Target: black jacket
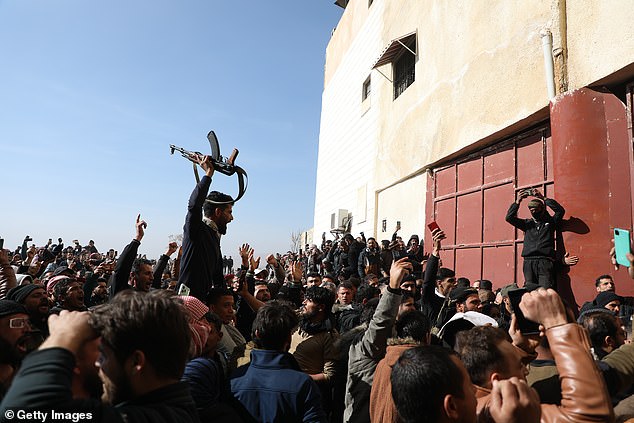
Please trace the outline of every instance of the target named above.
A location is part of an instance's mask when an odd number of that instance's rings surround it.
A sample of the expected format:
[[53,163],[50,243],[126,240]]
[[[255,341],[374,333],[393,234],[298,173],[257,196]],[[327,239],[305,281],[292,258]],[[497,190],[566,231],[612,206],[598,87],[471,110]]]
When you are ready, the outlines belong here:
[[[439,258],[432,254],[431,254],[426,264],[424,276],[422,297],[421,298],[421,311],[427,315],[432,325],[432,327],[436,325],[439,313],[443,310],[448,309],[447,298],[442,298],[436,294],[436,279],[439,263]],[[446,317],[442,316],[441,321]]]
[[225,286],[223,276],[223,264],[220,246],[220,235],[202,221],[202,208],[211,183],[211,178],[205,175],[196,186],[189,199],[187,216],[185,221],[182,247],[183,251],[180,268],[179,285],[184,284],[190,288],[190,295],[195,297],[206,303],[207,293],[212,286]]
[[553,199],[547,198],[543,202],[554,211],[553,217],[548,212],[544,211],[543,220],[537,221],[531,218],[527,219],[521,219],[516,216],[520,205],[514,202],[510,206],[506,216],[506,221],[525,233],[523,244],[522,257],[542,257],[555,258],[555,246],[554,235],[565,213],[565,209]]
[[[60,413],[85,413],[86,422],[131,423],[139,422],[148,423],[168,423],[199,422],[197,411],[188,387],[185,383],[179,382],[160,388],[135,399],[113,406],[105,405],[99,400],[72,400],[71,385],[75,363],[74,355],[70,351],[60,348],[49,348],[36,351],[27,356],[0,406],[1,415],[6,416],[6,410],[12,410],[17,413],[17,409],[40,410],[49,413],[46,421],[51,421],[51,410]],[[72,416],[56,420],[70,421]]]
[[118,259],[113,273],[110,278],[108,286],[109,297],[111,299],[120,291],[133,288],[129,283],[130,274],[135,260],[137,256],[138,249],[141,243],[134,238],[124,249]]

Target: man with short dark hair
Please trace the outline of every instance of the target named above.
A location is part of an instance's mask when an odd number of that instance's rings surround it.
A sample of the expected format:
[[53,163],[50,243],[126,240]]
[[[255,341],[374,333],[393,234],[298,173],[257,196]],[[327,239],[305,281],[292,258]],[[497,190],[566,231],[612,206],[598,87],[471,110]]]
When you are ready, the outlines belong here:
[[468,373],[455,353],[441,347],[432,345],[410,348],[401,355],[391,371],[391,392],[394,404],[402,421],[406,423],[418,423],[453,422],[476,423],[476,400]]
[[270,301],[259,309],[253,324],[252,337],[257,349],[252,350],[250,363],[237,369],[230,382],[232,392],[254,421],[269,422],[323,422],[327,421],[321,406],[319,390],[310,376],[301,371],[295,359],[287,352],[291,344],[291,335],[298,322],[295,311],[287,305],[276,301]]
[[[590,351],[587,334],[583,328],[575,323],[568,323],[565,308],[557,293],[551,289],[539,289],[523,295],[520,307],[526,318],[542,325],[546,334],[555,363],[560,376],[562,397],[561,405],[541,404],[542,422],[577,421],[612,421],[613,415],[610,398],[603,377],[597,369]],[[510,342],[510,336],[499,329],[488,326],[482,326],[458,333],[455,347],[469,373],[478,397],[478,414],[480,422],[490,422],[490,410],[494,397],[491,390],[500,381],[512,378],[525,379],[526,370],[523,359],[526,354]],[[526,338],[514,338],[519,345],[525,345]]]
[[335,343],[340,336],[333,326],[330,318],[334,299],[333,293],[326,288],[314,286],[306,290],[302,308],[300,310],[299,328],[293,335],[289,351],[297,361],[302,371],[308,374],[318,385],[322,394],[322,403],[327,414],[330,408],[330,403],[332,383],[335,377],[338,352],[335,347]]
[[355,295],[355,291],[354,287],[351,282],[347,281],[339,283],[338,292],[338,303],[343,306],[347,306],[352,304]]
[[84,293],[80,283],[67,277],[56,284],[54,290],[57,303],[50,311],[51,314],[59,314],[62,310],[75,311],[86,311],[87,309],[84,303]]
[[[53,315],[49,318],[50,336],[39,348],[25,359],[20,370],[2,403],[1,411],[3,416],[9,410],[25,409],[36,410],[54,410],[61,413],[82,413],[86,420],[104,422],[198,422],[196,409],[187,385],[179,381],[186,363],[191,341],[189,327],[182,306],[161,292],[145,294],[130,289],[116,296],[109,304],[97,308],[93,313],[62,311],[59,316]],[[97,361],[104,388],[103,400],[72,400],[71,381],[77,355],[85,344],[91,342],[100,334],[102,338],[101,353]],[[77,417],[62,417],[67,421]],[[159,342],[167,338],[170,342]]]
[[229,290],[225,288],[212,288],[208,293],[207,303],[211,311],[220,317],[223,323],[222,328],[223,335],[221,340],[218,345],[218,351],[227,356],[227,366],[226,372],[228,373],[237,367],[237,360],[243,356],[246,346],[247,341],[236,326],[234,326],[235,313],[234,309],[235,301],[233,293]]
[[214,169],[211,157],[197,154],[191,161],[201,166],[205,173],[191,194],[188,205],[188,210],[184,227],[182,250],[183,252],[180,265],[179,285],[185,285],[190,288],[190,295],[194,296],[204,302],[210,287],[224,287],[222,255],[220,245],[220,239],[222,235],[226,234],[227,226],[233,219],[232,211],[234,202],[230,196],[213,190],[207,197]]
[[306,275],[306,287],[309,288],[313,286],[320,286],[321,284],[321,276],[319,273],[315,272],[311,272]]
[[593,352],[596,358],[599,360],[603,359],[606,355],[618,348],[625,343],[627,335],[619,318],[611,312],[599,309],[585,312],[580,318],[581,325],[588,330]]
[[439,268],[441,242],[445,237],[444,231],[436,228],[432,234],[432,238],[433,248],[426,264],[421,301],[421,310],[428,316],[433,328],[440,329],[444,321],[448,320],[447,314],[451,314],[449,299],[449,295],[451,291],[456,285],[455,271],[447,268]]
[[380,274],[381,268],[381,254],[379,246],[375,238],[369,237],[367,240],[366,247],[362,249],[359,255],[357,272],[360,277],[364,277],[368,274]]
[[478,290],[471,288],[458,287],[451,291],[450,296],[451,301],[455,306],[455,313],[463,313],[469,311],[481,312],[482,308]]
[[144,232],[147,227],[147,223],[143,220],[139,214],[136,219],[135,226],[136,232],[135,236],[130,243],[125,247],[117,261],[114,271],[110,278],[108,289],[109,295],[111,299],[120,292],[125,290],[132,289],[144,292],[148,292],[151,286],[153,279],[152,263],[147,260],[141,258],[137,258],[138,249],[144,236]]

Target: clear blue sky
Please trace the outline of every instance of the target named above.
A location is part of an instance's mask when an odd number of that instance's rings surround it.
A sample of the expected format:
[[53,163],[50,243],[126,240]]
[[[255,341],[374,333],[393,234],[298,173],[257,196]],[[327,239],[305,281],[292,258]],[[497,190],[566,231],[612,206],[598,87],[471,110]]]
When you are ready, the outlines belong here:
[[[179,156],[169,156],[169,143],[204,152],[209,149],[205,136],[211,128],[218,134],[222,155],[228,155],[234,146],[241,151],[237,162],[250,174],[247,195],[233,208],[235,218],[222,242],[223,253],[237,257],[237,245],[249,241],[260,255],[290,249],[290,231],[312,227],[323,71],[326,44],[343,11],[330,0],[224,1],[211,0],[95,1],[75,0],[0,0],[0,165],[5,189],[2,194],[0,235],[8,248],[15,248],[28,233],[39,246],[51,238],[62,237],[67,245],[76,237],[84,245],[92,238],[100,250],[111,248],[121,251],[134,234],[134,219],[139,212],[149,225],[140,252],[154,258],[165,249],[169,235],[181,233],[188,198],[195,184],[190,164]],[[216,173],[211,187],[233,195],[238,192],[235,179]]]

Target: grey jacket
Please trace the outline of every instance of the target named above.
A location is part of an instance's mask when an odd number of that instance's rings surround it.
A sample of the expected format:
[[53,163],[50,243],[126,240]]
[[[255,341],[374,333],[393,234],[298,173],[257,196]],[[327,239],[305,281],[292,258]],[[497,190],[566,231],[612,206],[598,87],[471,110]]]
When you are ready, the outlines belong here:
[[393,337],[393,326],[402,297],[400,293],[396,294],[386,289],[383,294],[367,330],[360,341],[350,346],[348,365],[348,376],[346,384],[344,422],[362,423],[370,422],[369,405],[371,387],[376,367],[380,360],[385,356],[388,338]]

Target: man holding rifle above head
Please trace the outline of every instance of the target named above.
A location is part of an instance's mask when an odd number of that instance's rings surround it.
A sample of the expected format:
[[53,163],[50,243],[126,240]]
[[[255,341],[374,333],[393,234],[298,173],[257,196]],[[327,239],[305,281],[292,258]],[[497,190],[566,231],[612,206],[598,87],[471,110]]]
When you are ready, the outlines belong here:
[[183,248],[180,270],[179,285],[184,284],[191,290],[189,295],[194,296],[204,302],[210,287],[224,287],[222,256],[220,246],[220,237],[226,233],[227,224],[233,220],[232,212],[233,200],[231,196],[215,191],[207,195],[210,186],[214,168],[211,157],[202,155],[198,153],[190,157],[191,161],[201,166],[205,173],[191,194],[188,205],[188,210],[184,227]]

